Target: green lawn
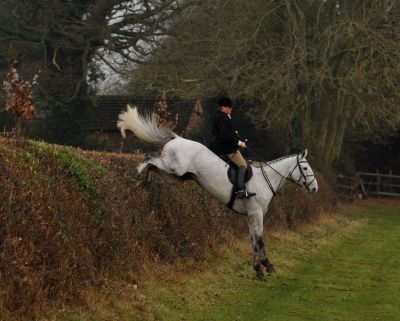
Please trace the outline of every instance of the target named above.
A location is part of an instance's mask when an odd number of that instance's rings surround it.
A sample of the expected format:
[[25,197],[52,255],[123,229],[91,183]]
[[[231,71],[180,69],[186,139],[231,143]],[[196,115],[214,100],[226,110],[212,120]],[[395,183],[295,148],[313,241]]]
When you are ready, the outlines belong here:
[[221,257],[211,258],[207,271],[180,274],[175,276],[149,281],[146,303],[150,307],[155,320],[170,321],[254,320],[283,321],[316,320],[365,321],[380,320],[395,321],[400,319],[400,203],[390,203],[386,205],[369,203],[354,207],[334,222],[328,220],[315,227],[310,227],[298,232],[276,233],[267,239],[270,257],[279,271],[265,282],[255,280],[250,262],[249,251],[242,245],[230,249]]

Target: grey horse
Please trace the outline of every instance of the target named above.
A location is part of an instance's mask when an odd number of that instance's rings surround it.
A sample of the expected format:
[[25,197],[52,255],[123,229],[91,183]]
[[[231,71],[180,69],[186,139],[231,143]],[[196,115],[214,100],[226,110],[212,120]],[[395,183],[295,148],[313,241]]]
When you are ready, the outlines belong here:
[[[117,125],[125,139],[125,131],[130,130],[140,139],[147,142],[163,146],[160,157],[147,155],[137,168],[139,174],[143,172],[145,168],[154,168],[177,177],[190,177],[213,196],[225,205],[231,202],[232,186],[227,175],[226,162],[216,155],[205,146],[197,142],[182,138],[169,129],[158,125],[156,114],[140,115],[136,107],[128,106],[127,110],[120,113]],[[232,211],[248,216],[248,223],[253,253],[253,266],[258,278],[264,278],[263,265],[268,273],[275,273],[275,268],[268,258],[266,252],[263,231],[263,218],[273,197],[286,181],[293,182],[310,192],[315,193],[318,189],[318,184],[312,169],[306,160],[307,150],[301,153],[280,158],[253,168],[253,175],[247,184],[248,189],[258,194],[250,199],[236,199],[232,205]]]

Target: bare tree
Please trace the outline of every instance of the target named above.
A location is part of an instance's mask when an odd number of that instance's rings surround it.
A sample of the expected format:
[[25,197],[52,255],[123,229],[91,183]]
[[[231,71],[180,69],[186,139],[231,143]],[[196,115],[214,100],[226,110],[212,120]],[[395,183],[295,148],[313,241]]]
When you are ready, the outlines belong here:
[[6,57],[11,46],[20,63],[19,70],[22,76],[29,79],[35,73],[40,72],[40,82],[35,92],[38,111],[47,110],[41,114],[53,119],[47,123],[47,128],[40,133],[45,139],[60,143],[78,144],[85,135],[84,119],[89,112],[91,88],[88,84],[107,76],[103,71],[105,64],[114,71],[123,72],[128,63],[145,63],[151,50],[166,34],[169,22],[181,9],[190,4],[191,0],[39,0],[32,1],[17,0],[2,0],[0,4],[0,56]]
[[0,2],[0,43],[13,43],[16,48],[30,48],[31,52],[35,52],[35,60],[42,72],[42,85],[54,88],[58,87],[59,99],[63,98],[70,102],[82,92],[85,92],[89,68],[94,59],[99,60],[116,70],[128,62],[140,63],[144,62],[155,43],[161,39],[165,34],[169,19],[183,7],[182,0],[134,0],[130,1],[114,0],[99,0],[91,1],[85,0],[61,1],[38,0],[29,2],[21,0],[5,0]]
[[288,135],[287,142],[310,147],[319,162],[320,168],[329,168],[340,155],[345,136],[349,129],[354,127],[367,133],[383,127],[392,128],[399,124],[398,105],[400,101],[397,87],[400,76],[398,66],[400,59],[400,5],[394,1],[360,0],[354,1],[320,0],[256,0],[244,2],[237,0],[202,1],[197,7],[191,7],[174,25],[175,34],[164,42],[155,52],[150,64],[142,67],[135,73],[134,86],[142,90],[160,89],[174,92],[181,95],[197,96],[212,95],[224,91],[235,97],[251,102],[255,107],[252,117],[255,124],[262,128],[280,128],[283,136]]

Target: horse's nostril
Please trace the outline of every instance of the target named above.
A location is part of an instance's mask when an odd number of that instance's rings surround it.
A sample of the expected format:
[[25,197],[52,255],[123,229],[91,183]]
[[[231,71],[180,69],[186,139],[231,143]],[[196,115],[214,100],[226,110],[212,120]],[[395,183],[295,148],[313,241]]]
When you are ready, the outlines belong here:
[[312,190],[313,194],[314,193],[316,192],[316,188],[314,187]]

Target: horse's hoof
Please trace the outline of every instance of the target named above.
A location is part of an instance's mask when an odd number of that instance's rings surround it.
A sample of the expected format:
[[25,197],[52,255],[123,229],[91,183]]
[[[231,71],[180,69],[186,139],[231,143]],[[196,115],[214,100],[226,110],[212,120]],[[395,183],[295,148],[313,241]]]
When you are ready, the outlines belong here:
[[146,187],[146,182],[144,181],[137,181],[137,183],[135,185],[136,188],[142,188]]
[[256,272],[256,277],[258,280],[265,281],[266,279],[265,275],[264,274],[261,269],[257,271]]
[[270,264],[266,266],[266,269],[267,273],[272,274],[272,273],[276,273],[276,271],[273,264]]
[[140,178],[140,172],[139,174],[136,170],[132,172],[132,178],[135,180],[139,180]]

